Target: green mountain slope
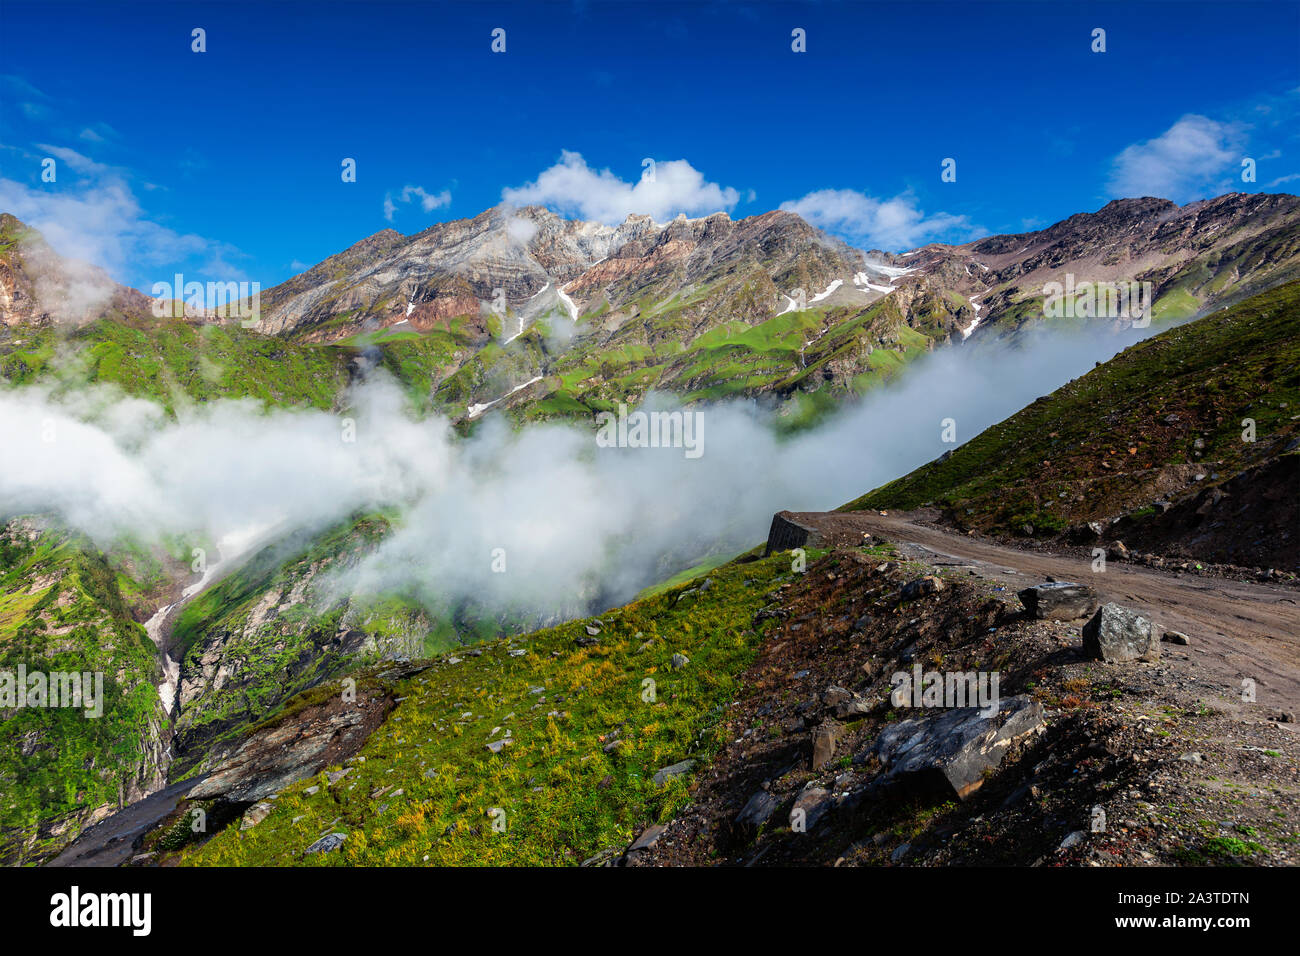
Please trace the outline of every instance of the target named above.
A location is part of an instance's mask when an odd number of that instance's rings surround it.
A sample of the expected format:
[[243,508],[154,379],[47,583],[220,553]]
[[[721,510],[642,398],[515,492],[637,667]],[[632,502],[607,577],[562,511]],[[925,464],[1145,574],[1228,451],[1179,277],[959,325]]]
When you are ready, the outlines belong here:
[[1001,533],[1052,534],[1078,524],[1130,515],[1132,521],[1158,517],[1167,507],[1191,496],[1202,496],[1242,474],[1255,472],[1284,456],[1293,459],[1300,433],[1300,282],[1293,282],[1201,319],[1167,331],[1141,343],[989,429],[947,455],[857,499],[841,509],[908,509],[933,503],[957,526]]
[[103,694],[99,715],[88,716],[86,709],[0,700],[0,736],[8,743],[0,752],[0,860],[9,863],[42,859],[56,851],[87,822],[105,814],[160,783],[166,766],[163,757],[166,718],[155,686],[161,674],[156,648],[132,614],[125,594],[148,589],[130,577],[118,561],[112,562],[82,539],[55,528],[44,529],[33,519],[14,519],[0,530],[0,672],[15,677],[23,667],[28,675],[75,672],[101,675]]
[[171,412],[179,401],[194,403],[223,398],[251,398],[276,406],[332,407],[348,379],[349,350],[330,347],[304,346],[267,337],[229,325],[199,325],[178,319],[146,320],[104,318],[67,333],[52,326],[11,330],[10,342],[0,345],[0,379],[16,386],[39,382],[55,386],[56,392],[69,392],[93,383],[119,386],[126,395],[152,400]]
[[[667,819],[688,802],[687,776],[657,784],[656,771],[685,760],[705,761],[730,735],[719,715],[738,692],[736,679],[754,657],[765,625],[751,623],[775,584],[791,576],[788,555],[724,566],[709,573],[708,584],[695,582],[586,620],[482,646],[480,653],[442,659],[398,687],[400,706],[370,739],[341,781],[331,785],[325,773],[291,786],[275,798],[275,812],[252,829],[228,828],[184,858],[196,865],[574,864],[606,847],[627,843],[646,823]],[[331,829],[349,833],[340,854],[304,855],[306,847]],[[494,754],[486,744],[506,738],[513,741]],[[504,833],[493,828],[496,819],[504,820]]]

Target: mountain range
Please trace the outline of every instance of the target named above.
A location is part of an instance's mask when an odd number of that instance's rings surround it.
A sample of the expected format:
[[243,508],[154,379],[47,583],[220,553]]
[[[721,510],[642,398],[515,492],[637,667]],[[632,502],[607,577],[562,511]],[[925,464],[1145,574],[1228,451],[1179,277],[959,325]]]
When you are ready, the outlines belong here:
[[[929,463],[844,505],[854,541],[808,545],[817,575],[797,575],[781,542],[738,555],[685,542],[694,566],[675,550],[639,598],[579,622],[518,617],[476,599],[352,594],[328,603],[330,573],[354,568],[399,531],[407,515],[376,509],[257,541],[216,573],[191,564],[189,541],[129,539],[105,546],[55,512],[5,513],[0,528],[0,664],[111,673],[105,720],[31,709],[0,713],[10,747],[0,755],[0,857],[32,863],[89,853],[145,862],[303,863],[343,846],[328,819],[335,808],[347,818],[349,862],[595,861],[650,859],[649,845],[610,855],[648,825],[675,821],[727,854],[761,830],[735,823],[760,789],[783,807],[812,791],[866,794],[858,760],[830,766],[815,756],[843,721],[873,738],[889,723],[875,698],[887,671],[926,653],[1011,662],[987,635],[1001,628],[1032,645],[1034,666],[1014,664],[1018,693],[1034,694],[1034,673],[1053,666],[1061,634],[1009,618],[995,591],[981,591],[851,523],[895,508],[922,511],[937,525],[1030,548],[1099,549],[1148,566],[1292,585],[1298,569],[1293,533],[1258,534],[1265,522],[1293,523],[1300,385],[1297,357],[1300,198],[1235,194],[1182,206],[1155,198],[1120,200],[1037,231],[894,253],[853,249],[789,212],[606,224],[566,220],[541,207],[499,208],[407,236],[385,229],[261,294],[255,324],[202,306],[180,314],[49,248],[36,229],[0,215],[0,372],[6,397],[38,385],[58,401],[97,383],[158,404],[165,419],[217,398],[251,398],[266,409],[350,410],[350,386],[385,371],[417,415],[440,414],[467,434],[489,417],[591,424],[593,415],[664,392],[689,405],[738,398],[771,406],[790,430],[811,429],[822,416],[907,375],[911,360],[944,348],[970,364],[1084,320],[1044,318],[1049,283],[1150,282],[1154,335]],[[748,730],[780,744],[763,775],[723,757],[742,690]],[[517,843],[489,844],[477,817],[515,793],[534,818]],[[1071,700],[1093,678],[1082,665],[1052,686],[1072,748],[1092,746]],[[716,755],[727,774],[709,778],[697,820],[683,783],[694,763]],[[651,671],[673,689],[655,709],[633,710],[626,692]],[[806,729],[822,742],[793,790],[780,766],[805,762]],[[340,678],[356,680],[364,706],[343,709],[335,692]],[[1008,830],[1059,827],[1054,817],[1001,817]],[[854,823],[838,849],[875,858]],[[843,644],[839,664],[818,656],[813,633]],[[150,818],[123,841],[124,806]],[[194,837],[184,814],[205,811],[212,829]],[[776,858],[832,863],[782,843]],[[803,664],[790,675],[776,649],[790,647]],[[605,596],[595,587],[573,599],[585,609]],[[459,780],[473,779],[472,798],[455,796]],[[781,699],[754,699],[767,686],[783,688]],[[948,574],[946,590],[916,582]],[[564,797],[543,807],[543,786]]]
[[[932,244],[900,254],[856,250],[783,210],[734,221],[724,213],[663,223],[635,215],[617,226],[563,219],[540,207],[496,207],[470,219],[439,224],[409,237],[387,229],[262,292],[253,331],[290,345],[311,364],[325,358],[339,381],[379,364],[403,382],[416,406],[468,422],[490,408],[519,420],[590,416],[658,390],[691,402],[737,396],[777,403],[795,426],[893,377],[907,362],[941,344],[976,345],[1042,323],[1047,283],[1151,283],[1151,319],[1183,321],[1300,276],[1300,199],[1286,194],[1230,194],[1182,206],[1155,198],[1119,200],[1037,231],[991,237],[961,245]],[[180,322],[155,319],[148,297],[112,283],[95,269],[57,258],[34,232],[7,215],[0,223],[0,359],[11,379],[29,379],[40,361],[32,342],[61,318],[81,327],[74,337],[93,343],[120,333],[86,327],[100,319],[141,327],[220,324],[223,318],[204,309]],[[190,354],[191,369],[160,366],[131,386],[161,394],[166,376],[188,391],[199,357]],[[236,395],[242,386],[233,382],[207,384]],[[89,307],[87,288],[99,294]]]

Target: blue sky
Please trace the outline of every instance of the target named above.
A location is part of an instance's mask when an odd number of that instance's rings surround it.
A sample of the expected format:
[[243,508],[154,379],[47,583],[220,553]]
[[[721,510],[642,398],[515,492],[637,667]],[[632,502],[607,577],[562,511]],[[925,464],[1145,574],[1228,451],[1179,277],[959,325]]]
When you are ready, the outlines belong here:
[[[862,247],[900,250],[931,241],[1037,228],[1124,195],[1160,195],[1182,202],[1230,191],[1300,192],[1300,5],[1293,3],[599,3],[72,4],[5,1],[0,38],[0,208],[43,228],[58,251],[93,261],[140,289],[183,269],[187,278],[276,282],[387,226],[410,235],[437,221],[473,216],[503,199],[541,202],[568,214],[618,221],[628,212],[753,215],[784,205]],[[1257,161],[1256,182],[1241,182],[1242,157]],[[941,182],[941,161],[956,159],[956,182]],[[357,160],[357,182],[340,178],[344,157]],[[506,53],[490,51],[495,27],[506,29]],[[807,53],[791,51],[794,28],[806,30]],[[56,159],[57,181],[43,183],[41,161]],[[206,30],[206,53],[190,50],[195,27]],[[1092,30],[1105,29],[1106,53],[1092,53]],[[656,160],[655,182],[641,182],[644,158]]]

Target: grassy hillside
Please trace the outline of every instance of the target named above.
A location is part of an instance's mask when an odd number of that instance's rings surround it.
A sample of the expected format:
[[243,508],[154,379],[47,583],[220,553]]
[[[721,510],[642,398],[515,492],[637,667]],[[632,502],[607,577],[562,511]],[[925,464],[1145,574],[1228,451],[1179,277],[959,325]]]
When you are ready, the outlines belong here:
[[[480,645],[481,653],[444,658],[397,689],[400,706],[370,739],[346,776],[331,786],[324,773],[286,789],[275,802],[275,811],[253,829],[228,828],[183,859],[197,865],[260,864],[572,864],[633,838],[647,824],[668,819],[688,801],[689,774],[660,785],[651,780],[658,770],[686,759],[705,760],[730,736],[720,714],[739,691],[736,679],[757,653],[762,627],[751,622],[776,581],[790,577],[789,556],[715,568],[708,577],[602,615],[520,637]],[[339,853],[305,856],[303,851],[324,832],[347,832],[347,840]],[[489,752],[487,742],[508,737],[514,742],[499,753]],[[493,830],[493,808],[504,810],[505,832]],[[590,627],[600,630],[596,644],[582,647]],[[674,654],[690,660],[674,669]],[[647,680],[655,682],[653,700],[647,693]]]
[[180,320],[160,320],[153,323],[105,318],[68,333],[54,326],[11,330],[7,340],[0,340],[0,381],[19,386],[43,381],[65,391],[100,382],[118,386],[128,395],[153,400],[171,411],[178,402],[200,402],[218,398],[253,398],[272,405],[330,408],[348,379],[347,364],[352,352],[342,348],[300,345],[231,326],[197,325]]
[[[864,308],[814,308],[778,315],[752,324],[739,320],[716,323],[716,317],[701,314],[702,304],[713,302],[702,289],[695,295],[663,302],[645,302],[638,317],[606,335],[598,331],[599,311],[583,316],[580,337],[572,347],[553,353],[545,322],[533,327],[507,347],[490,344],[435,388],[434,406],[452,415],[461,415],[474,396],[491,399],[539,373],[546,376],[511,413],[519,421],[593,417],[596,412],[614,410],[622,401],[637,405],[651,390],[675,394],[687,403],[771,394],[788,401],[788,426],[808,425],[840,401],[865,392],[898,374],[910,361],[930,350],[937,336],[910,328],[891,298]],[[394,367],[389,346],[381,342],[385,366]]]
[[161,724],[166,720],[154,685],[160,673],[155,648],[142,627],[133,620],[120,586],[127,576],[83,540],[59,531],[42,531],[21,518],[0,529],[0,671],[16,673],[20,665],[30,672],[87,672],[103,674],[102,716],[90,717],[83,708],[0,706],[0,736],[8,743],[0,752],[0,860],[31,859],[61,845],[60,832],[73,832],[94,809],[137,794],[157,773]]
[[180,320],[141,321],[119,316],[101,319],[71,332],[48,326],[12,329],[0,336],[0,382],[15,386],[44,383],[63,393],[91,384],[115,384],[129,395],[155,401],[171,412],[180,403],[247,397],[275,406],[332,408],[349,380],[348,364],[362,354],[401,384],[417,414],[439,413],[460,418],[475,401],[491,401],[538,374],[546,376],[511,413],[518,422],[564,418],[587,419],[622,402],[639,403],[650,390],[672,392],[689,402],[773,393],[791,400],[789,425],[809,424],[836,404],[890,379],[934,344],[930,335],[908,327],[889,299],[862,310],[835,308],[786,313],[751,326],[739,320],[695,332],[683,315],[692,301],[647,305],[647,319],[612,336],[591,335],[559,351],[544,319],[509,345],[477,343],[462,321],[453,321],[451,331],[363,333],[329,346],[266,336],[231,325],[199,325]]
[[[1151,507],[1156,498],[1170,498],[1226,480],[1246,468],[1290,450],[1300,432],[1300,282],[1294,282],[1145,341],[985,431],[951,453],[844,506],[843,510],[910,508],[928,504],[940,505],[958,525],[1003,532],[1055,533],[1072,524]],[[1255,442],[1243,440],[1244,418],[1255,421]]]

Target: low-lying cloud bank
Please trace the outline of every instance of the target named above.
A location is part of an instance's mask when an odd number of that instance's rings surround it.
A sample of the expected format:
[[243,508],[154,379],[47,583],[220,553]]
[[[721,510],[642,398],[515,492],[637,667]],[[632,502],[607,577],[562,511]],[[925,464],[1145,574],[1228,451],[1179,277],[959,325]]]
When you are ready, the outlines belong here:
[[322,529],[359,510],[395,509],[403,516],[397,529],[337,587],[342,592],[403,592],[434,600],[470,599],[490,608],[548,617],[616,603],[705,551],[744,548],[763,540],[773,511],[833,508],[955,447],[942,441],[944,419],[953,419],[961,443],[1151,332],[1043,332],[1016,348],[970,346],[940,350],[909,368],[897,385],[879,390],[814,430],[783,441],[774,434],[768,415],[749,402],[701,407],[703,454],[690,459],[681,448],[597,447],[595,430],[566,425],[535,426],[516,433],[490,416],[472,439],[459,439],[443,419],[410,420],[399,388],[382,379],[357,388],[347,415],[264,409],[248,401],[221,401],[181,411],[175,421],[151,404],[90,389],[59,401],[37,387],[0,392],[0,436],[6,455],[0,474],[0,515],[56,511],[103,546],[126,534],[137,540],[250,540],[260,532]]

